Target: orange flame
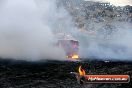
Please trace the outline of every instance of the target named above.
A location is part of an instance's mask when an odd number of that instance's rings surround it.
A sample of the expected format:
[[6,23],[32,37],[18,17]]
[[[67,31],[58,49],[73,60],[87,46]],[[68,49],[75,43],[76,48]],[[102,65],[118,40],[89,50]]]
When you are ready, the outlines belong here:
[[77,54],[73,54],[75,55],[72,55],[72,59],[79,59],[79,56]]
[[78,54],[74,54],[70,56],[67,56],[68,59],[77,60],[79,59],[79,55]]
[[86,74],[84,68],[83,70],[81,66],[79,66],[79,73],[82,77],[83,76]]

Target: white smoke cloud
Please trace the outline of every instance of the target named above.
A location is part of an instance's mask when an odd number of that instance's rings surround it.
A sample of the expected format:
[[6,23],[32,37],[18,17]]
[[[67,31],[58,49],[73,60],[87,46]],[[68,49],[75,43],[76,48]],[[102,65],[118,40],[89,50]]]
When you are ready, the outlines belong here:
[[[52,59],[64,59],[65,57],[65,52],[61,49],[55,46],[56,40],[52,32],[58,29],[63,32],[70,33],[78,39],[80,44],[80,54],[82,58],[88,58],[92,57],[104,59],[118,59],[124,58],[121,60],[130,60],[131,57],[132,59],[131,51],[132,53],[132,41],[131,43],[132,36],[132,32],[130,31],[132,28],[131,24],[126,23],[120,24],[121,23],[118,24],[113,22],[113,26],[114,25],[120,30],[113,35],[114,36],[118,36],[109,41],[105,41],[101,39],[92,39],[88,37],[84,34],[80,32],[75,31],[76,27],[73,26],[72,18],[71,17],[63,7],[59,8],[57,8],[55,0],[25,0],[1,0],[0,3],[0,57],[5,58],[9,58],[22,59],[29,60]],[[101,47],[100,47],[99,43],[103,43],[106,47],[108,43],[109,44],[116,45],[109,48]],[[113,47],[118,48],[118,46],[124,47],[125,49],[117,51],[113,50]],[[96,36],[97,38],[102,34],[100,34]]]
[[55,0],[31,0],[3,0],[0,7],[0,57],[5,58],[25,59],[28,60],[37,60],[50,58],[53,59],[64,58],[65,56],[65,54],[63,50],[55,46],[54,43],[56,42],[52,33],[52,31],[54,28],[53,23],[56,23],[57,21],[58,15],[63,14],[62,16],[66,14],[56,9],[56,5]]
[[114,5],[119,6],[132,5],[132,0],[84,0],[87,1],[98,1],[105,2],[109,2]]
[[107,60],[121,60],[125,61],[127,60],[131,60],[132,56],[131,51],[132,53],[132,40],[131,42],[132,36],[132,27],[131,23],[125,22],[114,22],[114,21],[110,24],[116,27],[117,28],[113,30],[118,30],[115,33],[111,34],[109,38],[110,39],[103,39],[105,38],[109,36],[109,35],[104,35],[104,38],[100,38],[101,35],[102,37],[102,33],[98,33],[96,36],[95,34],[96,38],[92,38],[88,37],[85,35],[85,40],[84,37],[79,40],[82,40],[80,46],[80,53],[81,57],[86,58],[91,58]]

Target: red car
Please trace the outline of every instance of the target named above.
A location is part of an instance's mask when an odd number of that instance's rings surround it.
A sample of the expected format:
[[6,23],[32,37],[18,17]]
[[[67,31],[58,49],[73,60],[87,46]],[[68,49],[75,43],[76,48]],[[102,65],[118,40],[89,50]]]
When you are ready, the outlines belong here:
[[65,56],[69,59],[74,59],[78,60],[79,58],[79,53],[78,55],[79,49],[79,42],[74,38],[70,35],[63,34],[59,34],[58,37],[58,43],[57,44],[58,46],[63,48],[67,56]]

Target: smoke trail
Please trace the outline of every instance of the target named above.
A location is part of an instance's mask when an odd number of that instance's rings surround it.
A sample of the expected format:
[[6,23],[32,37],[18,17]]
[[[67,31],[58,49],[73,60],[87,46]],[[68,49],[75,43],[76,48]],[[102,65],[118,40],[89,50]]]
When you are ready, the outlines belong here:
[[[131,43],[132,35],[132,27],[131,23],[123,22],[115,22],[113,21],[111,25],[114,25],[116,28],[113,30],[118,30],[110,35],[106,34],[107,35],[104,35],[100,32],[96,31],[98,33],[95,36],[95,38],[91,38],[86,35],[82,34],[79,36],[85,36],[82,38],[80,37],[81,42],[80,47],[81,50],[80,51],[81,57],[86,58],[92,58],[108,60],[108,59],[113,60],[131,60],[132,56],[131,54],[132,50],[132,44],[131,46],[132,42]],[[107,39],[108,37],[109,35],[109,39]],[[103,39],[102,37],[103,36]]]
[[64,14],[61,16],[65,15],[61,9],[57,10],[57,8],[55,0],[35,0],[37,1],[31,0],[3,0],[0,7],[0,57],[7,58],[23,59],[25,58],[27,60],[35,60],[51,58],[52,59],[64,58],[65,56],[64,51],[61,49],[55,46],[55,41],[53,33],[52,35],[52,31],[54,28],[54,23],[57,23],[57,18],[59,18],[58,15]]

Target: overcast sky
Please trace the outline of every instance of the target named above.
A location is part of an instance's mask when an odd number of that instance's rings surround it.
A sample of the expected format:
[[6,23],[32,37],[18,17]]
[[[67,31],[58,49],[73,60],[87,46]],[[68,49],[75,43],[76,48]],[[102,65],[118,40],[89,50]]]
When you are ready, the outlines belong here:
[[118,6],[131,5],[132,5],[132,0],[84,0],[87,1],[105,1],[109,2],[114,5]]

